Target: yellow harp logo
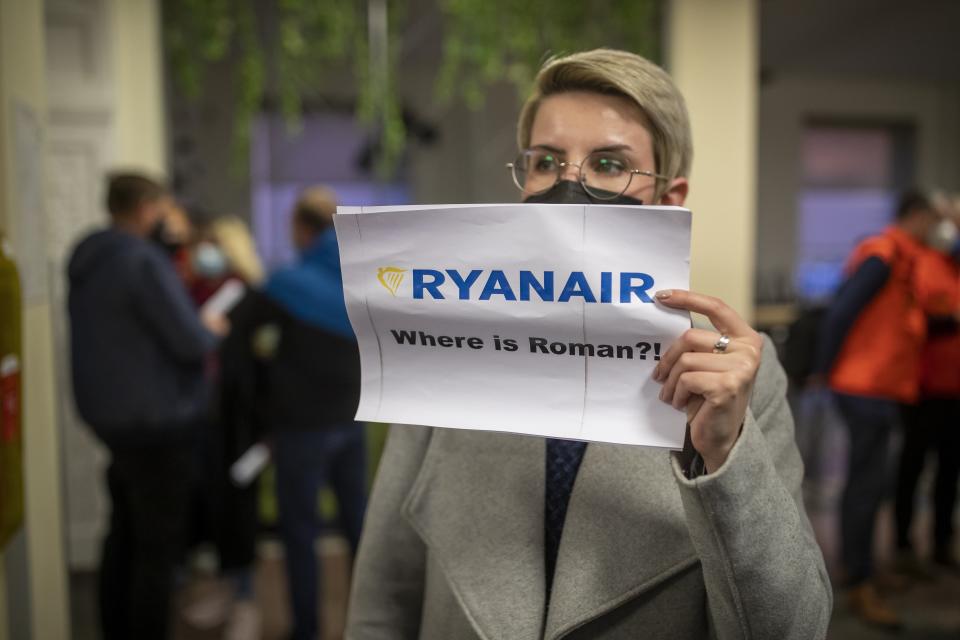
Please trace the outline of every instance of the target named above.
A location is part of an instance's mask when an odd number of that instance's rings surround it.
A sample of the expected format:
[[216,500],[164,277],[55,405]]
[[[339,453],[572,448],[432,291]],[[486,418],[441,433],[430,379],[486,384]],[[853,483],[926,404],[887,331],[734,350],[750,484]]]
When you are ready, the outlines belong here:
[[402,269],[395,267],[379,267],[377,277],[382,286],[388,290],[391,294],[395,296],[398,289],[403,280],[407,269]]

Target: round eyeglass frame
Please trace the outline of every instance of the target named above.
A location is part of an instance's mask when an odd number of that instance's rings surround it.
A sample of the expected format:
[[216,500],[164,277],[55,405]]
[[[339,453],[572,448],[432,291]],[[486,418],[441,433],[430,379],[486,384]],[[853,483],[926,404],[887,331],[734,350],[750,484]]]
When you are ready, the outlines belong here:
[[[583,174],[583,166],[589,158],[599,152],[590,153],[579,163],[565,162],[559,162],[556,171],[556,179],[549,187],[535,191],[531,191],[522,186],[517,174],[517,165],[521,158],[536,149],[526,149],[518,153],[516,160],[505,164],[505,168],[510,170],[513,183],[521,192],[531,195],[539,195],[545,193],[561,182],[565,167],[577,167],[578,181],[592,198],[600,200],[612,200],[617,198],[628,190],[635,174],[662,180],[669,180],[668,176],[646,170],[628,169],[630,176],[622,190],[612,195],[598,195],[591,186],[587,183]],[[601,190],[605,193],[609,194],[614,192]]]

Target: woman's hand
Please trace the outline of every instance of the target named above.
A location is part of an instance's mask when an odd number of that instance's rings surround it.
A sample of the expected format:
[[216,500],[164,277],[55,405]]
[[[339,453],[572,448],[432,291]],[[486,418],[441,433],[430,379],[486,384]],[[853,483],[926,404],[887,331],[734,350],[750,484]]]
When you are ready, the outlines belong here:
[[[689,310],[707,316],[720,333],[698,329],[689,329],[665,353],[653,373],[653,378],[664,385],[659,398],[678,409],[686,410],[693,445],[702,457],[708,471],[715,471],[725,462],[741,431],[760,363],[763,340],[737,313],[721,300],[685,290],[666,290],[655,293],[657,302],[669,308]],[[723,335],[730,339],[726,348],[720,349]]]

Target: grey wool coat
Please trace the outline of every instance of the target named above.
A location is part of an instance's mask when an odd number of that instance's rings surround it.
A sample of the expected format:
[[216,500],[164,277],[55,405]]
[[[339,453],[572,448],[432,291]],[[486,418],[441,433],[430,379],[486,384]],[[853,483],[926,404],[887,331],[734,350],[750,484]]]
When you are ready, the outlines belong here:
[[823,639],[833,606],[830,584],[800,497],[802,466],[794,441],[792,419],[785,399],[786,379],[767,338],[748,415],[740,437],[724,466],[714,473],[691,480],[685,479],[673,454],[662,450],[592,443],[587,447],[570,500],[549,603],[545,601],[544,547],[545,441],[541,438],[496,433],[408,426],[393,426],[374,487],[356,563],[346,635],[349,640],[425,639],[434,640],[634,639],[687,640],[702,638],[776,640]]

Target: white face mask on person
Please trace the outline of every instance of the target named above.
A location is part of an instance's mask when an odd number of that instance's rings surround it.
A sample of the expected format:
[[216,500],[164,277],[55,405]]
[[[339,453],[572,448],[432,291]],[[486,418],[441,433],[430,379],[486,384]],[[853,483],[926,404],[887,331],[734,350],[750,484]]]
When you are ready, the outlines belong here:
[[195,273],[203,278],[213,279],[221,277],[226,274],[228,267],[227,259],[221,249],[214,244],[207,242],[202,242],[196,246],[192,254],[191,264]]
[[950,220],[944,219],[932,227],[927,235],[926,243],[929,247],[946,254],[950,254],[955,251],[958,239],[960,234],[955,223]]

